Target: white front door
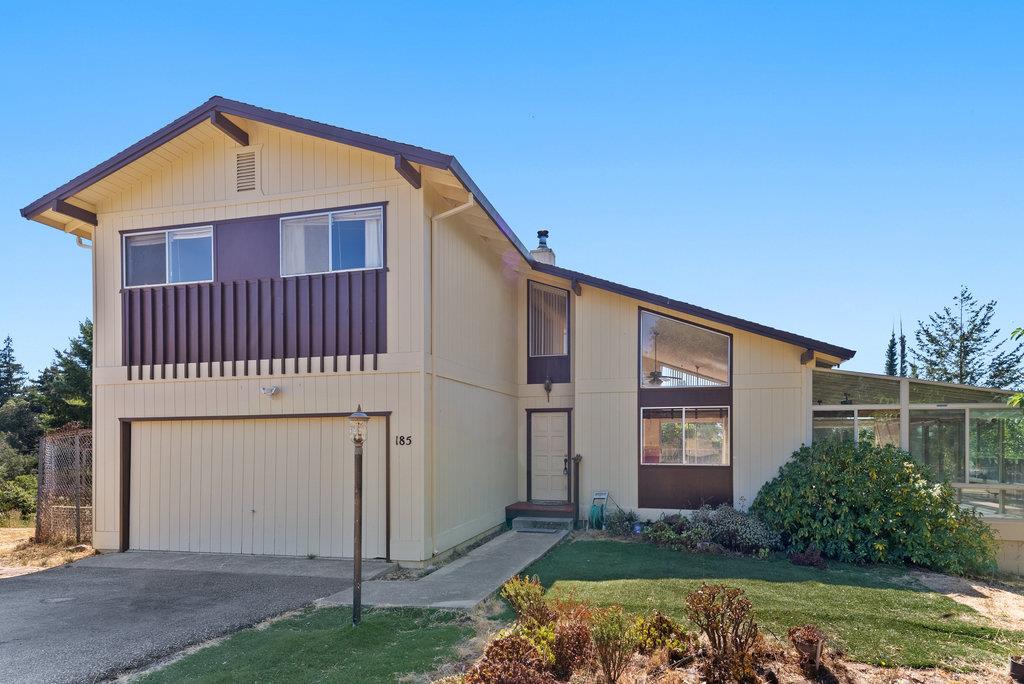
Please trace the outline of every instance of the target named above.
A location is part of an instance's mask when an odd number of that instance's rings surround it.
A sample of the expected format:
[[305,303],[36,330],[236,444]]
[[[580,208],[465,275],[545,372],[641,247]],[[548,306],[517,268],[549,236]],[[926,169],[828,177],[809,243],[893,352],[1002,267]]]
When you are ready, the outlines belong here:
[[546,502],[564,502],[568,500],[568,412],[534,412],[529,415],[531,431],[530,447],[531,473],[531,501]]

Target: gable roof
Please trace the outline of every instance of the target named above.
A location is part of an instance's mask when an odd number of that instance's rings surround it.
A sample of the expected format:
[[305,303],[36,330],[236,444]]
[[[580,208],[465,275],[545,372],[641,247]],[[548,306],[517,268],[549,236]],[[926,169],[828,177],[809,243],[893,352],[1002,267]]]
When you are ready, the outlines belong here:
[[400,159],[450,172],[473,197],[499,230],[533,269],[670,309],[806,348],[845,360],[854,357],[855,351],[770,327],[581,273],[535,261],[521,241],[454,156],[425,148],[343,128],[217,96],[213,96],[204,103],[115,155],[30,203],[19,211],[25,219],[38,220],[44,211],[61,207],[61,212],[85,211],[67,203],[68,199],[213,116],[225,114],[282,128],[296,132],[394,157],[397,165]]
[[25,219],[35,219],[38,215],[115,172],[209,118],[215,113],[226,114],[255,121],[397,158],[451,172],[474,197],[476,201],[498,228],[526,260],[530,260],[529,252],[454,156],[412,145],[323,123],[214,95],[204,103],[110,158],[25,206],[20,212]]
[[857,353],[852,350],[715,311],[579,272],[535,261],[532,264],[534,270],[567,279],[576,282],[666,308],[732,327],[752,333],[816,351],[845,360],[852,358]]

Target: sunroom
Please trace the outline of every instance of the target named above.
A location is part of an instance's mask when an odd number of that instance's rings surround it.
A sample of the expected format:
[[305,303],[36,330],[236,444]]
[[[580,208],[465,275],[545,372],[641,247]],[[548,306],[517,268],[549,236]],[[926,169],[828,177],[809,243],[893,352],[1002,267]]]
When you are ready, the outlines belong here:
[[930,468],[938,478],[947,481],[957,490],[962,504],[986,516],[1024,519],[1024,409],[1009,407],[1008,402],[1014,392],[923,380],[827,369],[814,369],[813,376],[811,418],[813,440],[834,439],[854,441],[869,440],[878,445],[891,444],[907,450],[918,460]]

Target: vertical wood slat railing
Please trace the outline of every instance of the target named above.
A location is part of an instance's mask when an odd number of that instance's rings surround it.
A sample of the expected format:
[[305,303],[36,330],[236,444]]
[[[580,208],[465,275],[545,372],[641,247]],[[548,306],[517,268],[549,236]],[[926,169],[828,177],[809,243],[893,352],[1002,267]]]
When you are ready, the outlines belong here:
[[122,356],[129,380],[177,378],[181,366],[183,375],[209,376],[237,375],[240,361],[242,375],[250,375],[250,361],[257,376],[265,370],[260,361],[269,360],[268,373],[313,372],[315,358],[320,372],[339,370],[339,357],[344,357],[344,371],[352,370],[352,357],[358,357],[358,370],[366,370],[366,356],[372,356],[372,369],[377,370],[379,354],[386,352],[386,271],[381,269],[303,276],[122,289]]

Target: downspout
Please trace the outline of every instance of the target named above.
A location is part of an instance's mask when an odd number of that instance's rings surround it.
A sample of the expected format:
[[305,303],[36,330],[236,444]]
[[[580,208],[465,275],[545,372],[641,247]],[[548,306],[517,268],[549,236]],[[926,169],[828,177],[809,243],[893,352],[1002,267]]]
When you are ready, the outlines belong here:
[[474,196],[469,192],[467,202],[456,206],[431,218],[431,227],[429,239],[430,261],[429,321],[430,327],[430,373],[431,379],[430,406],[430,451],[431,455],[430,480],[430,536],[432,544],[432,555],[437,555],[436,519],[436,466],[437,401],[436,397],[437,381],[435,372],[436,364],[435,360],[437,336],[434,315],[435,283],[435,269],[434,236],[439,221],[446,219],[463,212],[476,205]]
[[92,243],[86,244],[81,236],[76,236],[76,245],[81,248],[92,251],[93,247]]

